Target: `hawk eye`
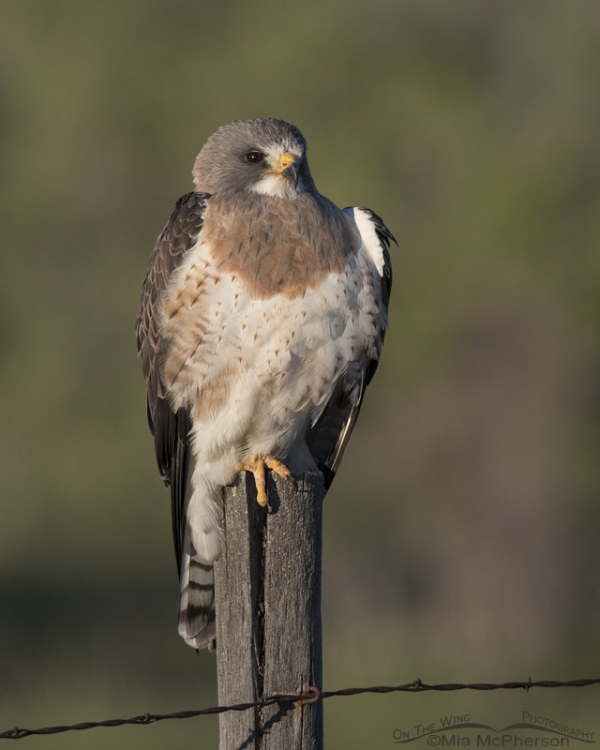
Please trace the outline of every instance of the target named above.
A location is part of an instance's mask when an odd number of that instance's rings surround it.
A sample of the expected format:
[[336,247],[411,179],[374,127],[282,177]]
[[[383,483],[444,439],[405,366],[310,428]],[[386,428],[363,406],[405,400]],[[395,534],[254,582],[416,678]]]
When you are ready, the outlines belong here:
[[262,162],[265,158],[263,153],[257,150],[252,150],[248,152],[244,155],[245,161],[251,164],[258,164]]

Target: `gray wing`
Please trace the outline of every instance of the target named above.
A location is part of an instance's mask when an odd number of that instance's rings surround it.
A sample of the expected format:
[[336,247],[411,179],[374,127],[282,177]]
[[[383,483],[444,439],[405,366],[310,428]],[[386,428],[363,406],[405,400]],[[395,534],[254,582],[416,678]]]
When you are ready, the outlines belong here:
[[[312,428],[307,440],[308,447],[324,476],[327,489],[332,483],[351,435],[362,404],[366,387],[370,382],[378,366],[378,359],[372,359],[363,373],[360,383],[351,382],[342,377],[338,382],[334,392],[321,416]],[[343,211],[348,214],[358,211],[362,218],[358,226],[365,248],[380,261],[377,265],[381,267],[380,282],[380,302],[386,318],[392,282],[392,272],[389,248],[392,241],[397,244],[395,238],[378,215],[366,208],[348,208]],[[381,344],[385,335],[385,327],[381,329]],[[366,221],[369,228],[366,232],[361,225]]]
[[172,272],[179,266],[185,253],[194,245],[201,231],[209,194],[193,192],[180,198],[170,219],[158,239],[150,258],[148,270],[142,287],[141,302],[136,323],[137,349],[142,361],[143,371],[147,386],[147,416],[150,429],[154,437],[156,457],[161,476],[171,493],[173,535],[178,568],[180,573],[185,525],[184,510],[188,461],[188,436],[190,428],[189,414],[183,409],[174,412],[165,397],[160,376],[160,356],[161,346],[160,323],[160,308],[162,296]]

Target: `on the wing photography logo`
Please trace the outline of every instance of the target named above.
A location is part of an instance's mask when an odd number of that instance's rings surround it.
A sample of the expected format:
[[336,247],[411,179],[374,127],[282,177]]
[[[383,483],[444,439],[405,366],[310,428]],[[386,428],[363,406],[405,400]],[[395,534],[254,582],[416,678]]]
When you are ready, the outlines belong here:
[[596,744],[596,733],[586,728],[577,727],[546,716],[523,711],[518,721],[501,728],[473,721],[470,713],[441,716],[427,723],[393,729],[393,739],[396,744],[423,743],[430,747],[441,748],[466,747],[491,748],[563,748]]

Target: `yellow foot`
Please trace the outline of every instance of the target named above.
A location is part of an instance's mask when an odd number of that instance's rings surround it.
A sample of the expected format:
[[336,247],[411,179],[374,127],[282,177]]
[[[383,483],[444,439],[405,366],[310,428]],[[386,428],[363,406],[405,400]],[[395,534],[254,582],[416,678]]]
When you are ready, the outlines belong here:
[[290,470],[282,463],[277,459],[271,456],[258,456],[237,466],[237,471],[248,471],[253,473],[255,481],[257,493],[257,502],[263,507],[267,505],[266,481],[266,468],[269,468],[281,477],[287,480],[293,479]]

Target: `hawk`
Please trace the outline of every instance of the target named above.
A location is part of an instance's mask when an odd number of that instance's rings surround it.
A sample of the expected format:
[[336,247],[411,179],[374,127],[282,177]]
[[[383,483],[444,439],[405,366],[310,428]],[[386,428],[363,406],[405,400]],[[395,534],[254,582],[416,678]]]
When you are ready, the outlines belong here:
[[376,214],[365,208],[340,209],[317,191],[307,163],[306,142],[298,128],[276,118],[232,121],[211,135],[196,159],[193,171],[195,190],[180,198],[152,253],[143,286],[136,328],[138,349],[147,386],[147,416],[154,439],[159,471],[171,493],[173,534],[180,581],[179,633],[194,648],[214,645],[215,629],[213,564],[220,554],[223,490],[242,470],[253,472],[259,504],[266,504],[266,469],[288,478],[319,469],[330,487],[356,421],[366,387],[377,368],[387,324],[387,312],[392,276],[388,249],[393,236]]

